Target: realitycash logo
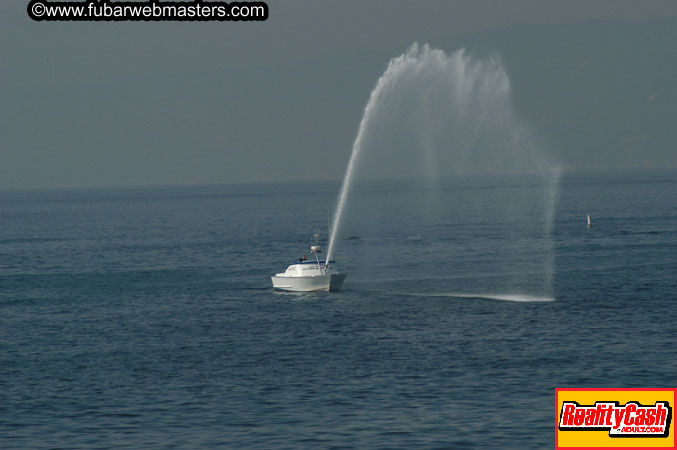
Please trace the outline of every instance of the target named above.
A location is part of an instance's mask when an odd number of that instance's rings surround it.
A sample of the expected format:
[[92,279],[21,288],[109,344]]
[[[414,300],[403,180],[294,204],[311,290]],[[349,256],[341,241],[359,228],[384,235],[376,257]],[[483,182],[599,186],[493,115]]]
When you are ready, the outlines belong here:
[[558,430],[577,430],[581,431],[592,430],[608,430],[611,437],[641,436],[646,437],[667,437],[672,416],[672,409],[667,402],[658,402],[653,406],[646,406],[635,402],[631,402],[623,406],[619,406],[618,402],[598,402],[590,406],[580,405],[576,402],[563,402]]
[[556,448],[561,449],[602,448],[675,448],[673,413],[676,389],[592,389],[558,388],[556,392],[557,417]]

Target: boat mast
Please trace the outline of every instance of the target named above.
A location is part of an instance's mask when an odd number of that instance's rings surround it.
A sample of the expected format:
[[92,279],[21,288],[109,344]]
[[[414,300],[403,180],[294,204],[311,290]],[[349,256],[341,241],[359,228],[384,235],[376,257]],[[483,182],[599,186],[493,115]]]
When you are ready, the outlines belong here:
[[[322,251],[319,245],[320,236],[320,232],[317,228],[313,236],[314,243],[315,244],[311,246],[311,252],[315,255],[317,264],[321,274],[322,274],[322,267],[320,263],[318,253]],[[326,268],[326,263],[325,265],[325,270]]]

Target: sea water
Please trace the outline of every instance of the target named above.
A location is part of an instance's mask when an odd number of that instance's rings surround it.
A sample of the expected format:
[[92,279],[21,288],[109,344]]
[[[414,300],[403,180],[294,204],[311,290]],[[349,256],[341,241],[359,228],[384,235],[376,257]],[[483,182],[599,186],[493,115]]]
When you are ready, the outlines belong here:
[[[326,228],[326,210],[336,199],[340,182],[255,184],[244,185],[0,193],[0,448],[236,448],[361,447],[542,448],[554,446],[555,387],[670,387],[675,385],[677,318],[677,174],[673,171],[575,174],[563,176],[552,235],[555,266],[552,292],[543,295],[538,284],[543,258],[527,237],[544,238],[516,213],[513,221],[492,221],[492,211],[506,194],[529,197],[534,180],[451,180],[435,187],[448,211],[427,208],[415,199],[426,189],[419,184],[381,181],[361,186],[352,196],[398,212],[398,222],[360,228],[348,222],[335,254],[340,270],[350,273],[340,292],[301,294],[273,292],[270,277],[307,252],[314,228]],[[397,208],[406,200],[422,206],[407,215]]]

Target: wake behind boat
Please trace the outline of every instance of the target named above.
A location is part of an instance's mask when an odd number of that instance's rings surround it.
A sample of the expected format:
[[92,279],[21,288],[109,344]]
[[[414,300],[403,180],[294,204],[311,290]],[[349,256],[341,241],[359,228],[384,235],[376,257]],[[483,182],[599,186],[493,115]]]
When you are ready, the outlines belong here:
[[335,291],[339,289],[347,275],[339,273],[335,267],[335,261],[331,260],[328,262],[320,260],[318,254],[322,252],[318,244],[319,236],[316,232],[315,237],[315,245],[310,246],[311,254],[315,256],[315,261],[306,261],[305,256],[299,260],[299,262],[288,266],[285,272],[276,274],[271,277],[274,289],[299,292],[326,291]]

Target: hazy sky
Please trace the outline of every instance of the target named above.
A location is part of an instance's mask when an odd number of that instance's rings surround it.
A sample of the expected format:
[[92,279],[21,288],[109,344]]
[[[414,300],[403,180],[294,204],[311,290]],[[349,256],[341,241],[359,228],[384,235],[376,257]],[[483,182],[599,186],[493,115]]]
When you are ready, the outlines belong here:
[[[2,105],[0,112],[0,189],[171,184],[342,178],[367,96],[389,60],[415,42],[429,42],[450,52],[466,41],[499,54],[514,82],[515,106],[543,132],[566,166],[581,167],[675,166],[675,109],[676,40],[663,21],[677,18],[677,1],[394,1],[271,1],[267,22],[159,23],[34,22],[26,15],[27,0],[13,0],[0,5],[0,45]],[[577,123],[577,109],[591,109],[582,104],[557,105],[572,97],[564,92],[542,101],[551,91],[563,61],[573,62],[585,99],[603,90],[599,101],[610,109]],[[620,79],[606,71],[605,54],[613,64],[641,62]],[[617,140],[605,138],[627,132],[626,122],[636,122],[637,105],[655,108],[637,117],[650,118]],[[625,55],[608,36],[636,43],[635,53]],[[597,143],[595,149],[572,149],[576,134]],[[590,42],[574,48],[566,44],[582,32]],[[613,100],[628,97],[628,104]],[[636,97],[627,95],[638,86]],[[540,47],[539,36],[548,44]]]

